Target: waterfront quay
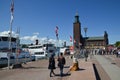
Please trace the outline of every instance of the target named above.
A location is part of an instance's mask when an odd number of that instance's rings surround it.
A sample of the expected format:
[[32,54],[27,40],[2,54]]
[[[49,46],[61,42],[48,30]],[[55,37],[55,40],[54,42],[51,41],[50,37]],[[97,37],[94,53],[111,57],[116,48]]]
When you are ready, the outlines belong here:
[[73,60],[69,57],[71,56],[66,56],[65,59],[66,59],[66,63],[64,67],[64,73],[63,77],[60,77],[59,72],[60,74],[59,68],[57,66],[57,58],[56,61],[56,69],[54,71],[56,74],[56,76],[50,77],[49,74],[50,70],[48,68],[48,59],[44,59],[36,61],[30,62],[29,62],[26,64],[22,64],[22,68],[12,69],[8,70],[7,68],[2,68],[0,71],[0,80],[81,80],[79,79],[84,80],[96,80],[95,74],[93,68],[92,62],[89,59],[88,62],[85,62],[84,59],[78,59],[79,67],[80,69],[77,71],[75,71],[69,72],[70,65],[71,67],[73,64]]
[[56,76],[50,77],[49,74],[50,70],[48,68],[48,59],[44,59],[36,61],[29,62],[25,64],[22,64],[22,68],[10,69],[9,70],[6,68],[1,68],[0,71],[0,80],[119,80],[120,78],[119,73],[120,75],[120,58],[116,58],[116,56],[114,55],[91,55],[93,56],[89,56],[87,63],[84,58],[82,58],[78,59],[79,69],[80,67],[80,69],[76,71],[72,71],[68,72],[71,65],[72,67],[73,63],[73,60],[69,57],[71,56],[65,56],[66,62],[64,69],[64,76],[62,77],[60,77],[59,72],[60,74],[59,68],[57,66],[57,58],[56,61],[56,69],[54,71],[56,74]]

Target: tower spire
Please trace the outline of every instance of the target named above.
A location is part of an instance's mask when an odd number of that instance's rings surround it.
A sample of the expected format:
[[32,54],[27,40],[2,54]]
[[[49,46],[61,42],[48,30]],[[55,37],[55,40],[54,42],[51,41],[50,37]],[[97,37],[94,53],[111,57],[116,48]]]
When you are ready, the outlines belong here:
[[78,12],[77,10],[75,17],[75,23],[78,23],[79,21],[79,17]]
[[78,11],[76,11],[76,16],[78,16]]

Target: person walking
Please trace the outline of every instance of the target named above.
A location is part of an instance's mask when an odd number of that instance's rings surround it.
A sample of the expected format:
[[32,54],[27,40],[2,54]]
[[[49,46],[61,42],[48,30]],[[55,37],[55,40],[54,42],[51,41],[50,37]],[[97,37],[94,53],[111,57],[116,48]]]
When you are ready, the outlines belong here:
[[54,69],[56,69],[55,64],[55,62],[54,55],[52,54],[49,59],[49,62],[48,69],[50,69],[50,77],[52,77],[52,73],[55,77]]
[[84,52],[85,61],[87,61],[88,55],[88,50],[86,48]]
[[63,57],[63,53],[60,53],[60,56],[58,58],[58,66],[60,69],[60,75],[62,78],[63,74],[63,69],[66,62],[65,58]]

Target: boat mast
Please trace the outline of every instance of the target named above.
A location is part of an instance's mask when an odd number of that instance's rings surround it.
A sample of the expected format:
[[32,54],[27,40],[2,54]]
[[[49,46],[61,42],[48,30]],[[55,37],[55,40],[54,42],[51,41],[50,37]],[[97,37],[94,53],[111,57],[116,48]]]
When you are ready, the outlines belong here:
[[16,41],[16,53],[18,59],[18,57],[20,46],[20,40],[19,40],[20,28],[17,28],[17,32],[15,33],[17,33],[16,38],[17,36]]

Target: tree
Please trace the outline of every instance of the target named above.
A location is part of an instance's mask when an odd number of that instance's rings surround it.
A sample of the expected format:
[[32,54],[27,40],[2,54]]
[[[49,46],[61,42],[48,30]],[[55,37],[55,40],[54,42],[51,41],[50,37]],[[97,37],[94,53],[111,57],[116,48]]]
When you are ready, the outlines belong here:
[[25,44],[21,44],[21,47],[24,48],[28,48],[28,45]]
[[120,41],[117,41],[115,44],[116,47],[120,47]]

